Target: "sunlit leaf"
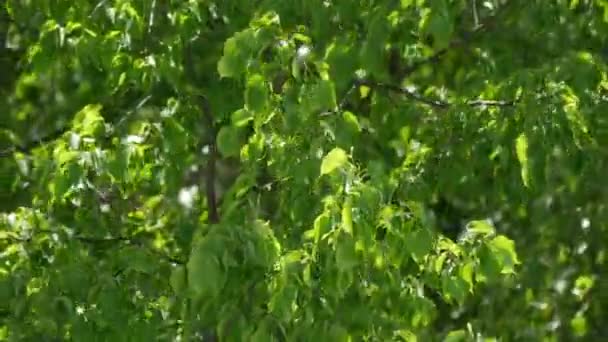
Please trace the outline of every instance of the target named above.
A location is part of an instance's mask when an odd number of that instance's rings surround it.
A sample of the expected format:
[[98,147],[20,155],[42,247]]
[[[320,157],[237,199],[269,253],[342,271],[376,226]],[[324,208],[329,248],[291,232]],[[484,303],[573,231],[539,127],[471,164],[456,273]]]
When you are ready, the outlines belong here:
[[332,173],[333,171],[342,167],[347,163],[348,157],[345,151],[339,148],[334,148],[323,158],[321,166],[321,175]]
[[515,246],[514,241],[510,239],[503,235],[499,235],[490,241],[489,244],[490,247],[494,252],[497,258],[502,266],[502,273],[514,273],[515,269],[513,268],[520,263],[517,254],[515,250]]
[[530,184],[530,173],[528,157],[528,140],[526,135],[522,133],[516,139],[515,144],[516,150],[516,154],[521,166],[521,177],[524,184],[527,188]]
[[465,330],[454,330],[450,332],[449,332],[443,340],[445,342],[463,342],[468,340],[467,338],[467,334]]
[[343,204],[342,211],[342,229],[348,234],[353,234],[352,204],[352,199],[351,197],[347,197]]

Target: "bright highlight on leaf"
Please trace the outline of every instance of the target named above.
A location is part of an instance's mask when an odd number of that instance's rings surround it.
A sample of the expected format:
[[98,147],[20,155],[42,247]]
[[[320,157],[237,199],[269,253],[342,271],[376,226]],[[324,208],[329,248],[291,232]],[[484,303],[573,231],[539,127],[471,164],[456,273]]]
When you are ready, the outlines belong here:
[[480,235],[484,236],[491,235],[495,233],[495,230],[493,226],[486,220],[476,220],[468,223],[466,229],[467,227],[467,232],[473,235]]
[[530,183],[530,173],[528,157],[528,140],[526,135],[523,133],[516,138],[515,144],[516,150],[516,154],[521,166],[521,177],[523,182],[526,187],[529,187]]
[[515,266],[520,264],[517,254],[516,254],[514,241],[510,239],[503,235],[499,235],[489,242],[490,248],[494,251],[495,255],[501,264],[502,266],[502,273],[511,274],[515,272]]
[[321,166],[321,175],[329,174],[338,169],[342,167],[347,163],[348,157],[345,151],[339,148],[334,148],[323,158]]
[[73,125],[75,130],[83,136],[95,137],[103,133],[104,129],[104,122],[103,117],[101,114],[102,105],[98,104],[92,105],[87,105],[78,112],[75,116]]
[[353,233],[352,207],[352,198],[348,196],[343,205],[342,212],[342,227],[344,231],[348,234],[352,235]]

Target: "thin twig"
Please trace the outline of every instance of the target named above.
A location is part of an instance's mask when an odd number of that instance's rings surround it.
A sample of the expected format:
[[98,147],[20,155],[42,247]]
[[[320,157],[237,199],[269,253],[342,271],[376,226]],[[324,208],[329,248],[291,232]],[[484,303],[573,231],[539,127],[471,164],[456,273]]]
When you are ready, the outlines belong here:
[[[360,80],[357,85],[363,85],[372,88],[380,88],[404,95],[408,98],[427,105],[438,108],[446,108],[454,105],[453,103],[425,97],[409,89],[395,85],[380,82],[376,82],[369,80]],[[518,98],[513,100],[487,100],[479,99],[466,101],[465,104],[472,107],[486,106],[503,107],[507,107],[516,105],[520,99]]]
[[481,99],[475,100],[471,100],[466,102],[467,105],[472,106],[504,107],[514,106],[515,105],[519,102],[519,97],[518,99],[510,100],[485,100]]
[[15,145],[2,150],[0,150],[0,158],[6,157],[10,157],[15,152],[21,152],[25,154],[30,154],[32,149],[39,147],[56,139],[60,137],[65,133],[69,131],[70,127],[71,126],[67,125],[56,130],[48,135],[43,137],[39,139],[34,140],[22,145]]
[[442,108],[448,107],[451,104],[438,100],[427,98],[408,89],[396,85],[379,82],[375,82],[370,80],[359,80],[357,84],[367,86],[371,88],[380,88],[399,93],[413,100],[432,106]]

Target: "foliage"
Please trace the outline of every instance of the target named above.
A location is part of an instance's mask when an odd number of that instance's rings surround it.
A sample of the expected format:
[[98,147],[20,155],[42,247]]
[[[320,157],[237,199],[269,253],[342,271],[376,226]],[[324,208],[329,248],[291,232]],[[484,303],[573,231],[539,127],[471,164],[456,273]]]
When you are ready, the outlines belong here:
[[417,0],[197,1],[115,0],[111,1],[7,0],[0,10],[0,104],[4,109],[0,126],[0,340],[218,340],[407,340],[596,340],[608,334],[602,320],[608,303],[605,292],[607,188],[600,182],[607,169],[608,122],[603,115],[608,106],[608,5],[602,0]]

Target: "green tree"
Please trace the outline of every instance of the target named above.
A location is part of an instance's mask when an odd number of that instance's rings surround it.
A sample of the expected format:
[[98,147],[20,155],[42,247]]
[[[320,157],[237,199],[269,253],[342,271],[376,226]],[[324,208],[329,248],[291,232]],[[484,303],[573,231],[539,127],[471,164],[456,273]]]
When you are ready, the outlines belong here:
[[608,335],[604,322],[608,285],[604,280],[608,188],[601,182],[607,170],[608,121],[603,115],[608,106],[608,2],[600,0],[390,0],[126,1],[7,0],[0,10],[0,106],[4,109],[0,126],[0,340],[25,341],[148,341],[152,340],[257,341],[325,340],[348,341],[596,340]]

